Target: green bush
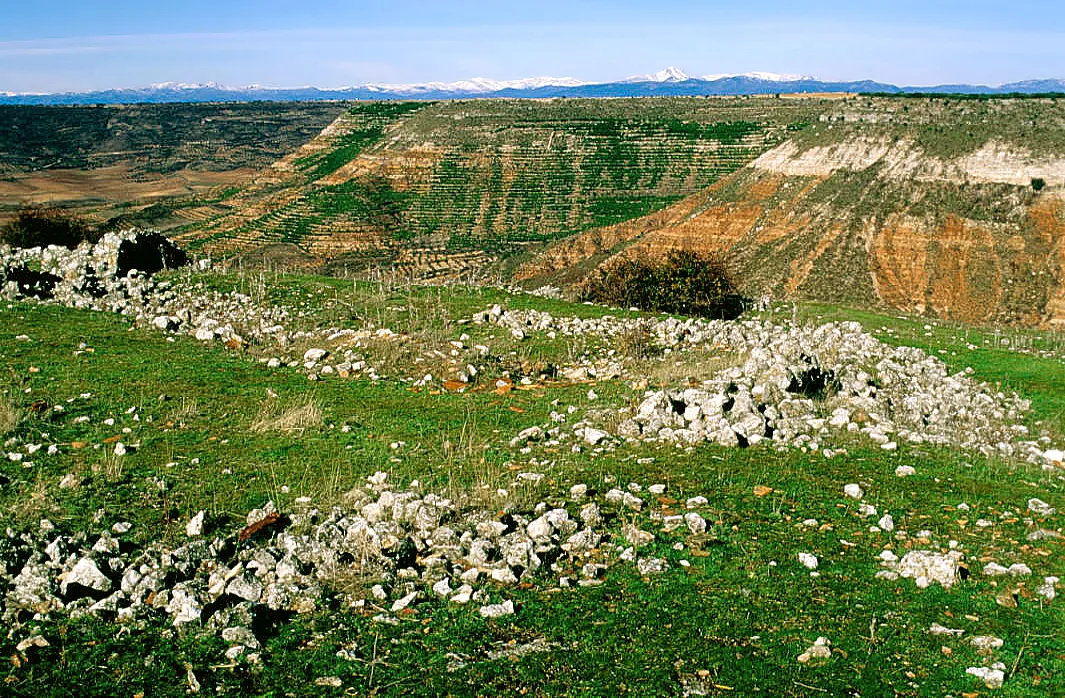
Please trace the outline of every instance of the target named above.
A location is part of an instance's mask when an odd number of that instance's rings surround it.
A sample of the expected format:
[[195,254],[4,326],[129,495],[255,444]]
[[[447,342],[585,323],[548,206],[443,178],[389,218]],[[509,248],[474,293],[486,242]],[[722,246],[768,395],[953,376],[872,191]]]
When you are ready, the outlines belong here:
[[52,211],[40,208],[28,208],[20,211],[15,219],[0,228],[0,243],[5,243],[17,248],[43,247],[50,245],[62,246],[72,249],[84,241],[95,242],[99,240],[100,234],[83,221]]
[[645,310],[721,319],[734,319],[743,312],[743,298],[736,291],[725,263],[721,258],[683,250],[670,251],[661,261],[625,259],[603,269],[586,284],[581,294],[581,299],[621,307],[633,307]]
[[1045,187],[1046,183],[1044,179],[1036,177],[1031,179],[1031,185],[1034,191],[1041,191]]

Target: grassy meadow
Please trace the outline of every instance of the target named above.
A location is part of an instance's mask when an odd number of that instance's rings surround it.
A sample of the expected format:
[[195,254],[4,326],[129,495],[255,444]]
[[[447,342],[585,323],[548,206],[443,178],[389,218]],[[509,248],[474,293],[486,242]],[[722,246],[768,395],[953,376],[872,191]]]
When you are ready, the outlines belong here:
[[[272,501],[284,512],[303,496],[328,509],[375,472],[486,506],[530,512],[536,502],[563,503],[572,484],[600,493],[612,487],[667,485],[647,506],[682,514],[685,498],[703,496],[707,533],[657,532],[650,549],[669,564],[662,574],[641,576],[632,564],[612,567],[598,587],[562,588],[548,572],[538,584],[498,590],[515,603],[515,615],[484,620],[475,608],[433,599],[413,607],[394,624],[373,621],[380,608],[351,609],[338,601],[342,579],[315,613],[282,622],[264,644],[259,661],[225,658],[226,642],[169,627],[165,617],[140,632],[90,618],[19,621],[0,635],[0,694],[14,696],[132,696],[237,695],[286,696],[680,696],[1065,696],[1065,643],[1062,606],[1035,593],[1045,576],[1065,573],[1062,539],[1026,540],[1038,528],[1061,531],[1061,513],[1041,518],[1026,509],[1032,497],[1065,511],[1063,471],[924,444],[887,452],[867,441],[839,437],[847,452],[830,458],[818,451],[622,443],[616,450],[513,449],[514,434],[572,406],[576,413],[635,405],[643,392],[630,376],[643,376],[650,387],[698,378],[736,358],[725,355],[651,355],[633,343],[532,334],[520,342],[498,327],[462,322],[495,303],[576,316],[606,315],[607,309],[481,288],[427,287],[296,276],[175,276],[179,281],[247,293],[261,303],[291,306],[296,329],[388,327],[409,339],[365,348],[381,379],[325,377],[313,382],[293,367],[268,368],[266,347],[232,349],[131,326],[128,318],[31,303],[0,304],[0,438],[60,447],[0,465],[0,530],[36,531],[44,518],[62,532],[97,530],[128,520],[132,544],[184,540],[186,522],[201,509],[218,536],[239,531],[248,511]],[[856,320],[884,341],[916,346],[1032,400],[1029,428],[1060,447],[1065,436],[1065,343],[1059,334],[962,327],[830,306],[787,306],[769,314],[780,323]],[[883,551],[947,550],[952,540],[964,553],[969,575],[949,589],[875,578]],[[484,373],[463,393],[412,385],[464,333],[464,345],[487,344],[499,359],[495,376]],[[609,355],[629,366],[630,377],[585,382],[551,377],[497,389],[494,381],[505,373],[537,376],[543,367]],[[992,691],[965,670],[996,661],[1006,666],[1004,687]],[[1032,577],[986,577],[980,570],[988,562],[1028,564]],[[879,514],[863,519],[842,489],[859,482]],[[801,664],[797,658],[821,636],[831,640],[831,658]],[[984,634],[1004,640],[986,657],[969,641]],[[888,512],[905,538],[869,528]],[[802,551],[820,558],[816,576],[797,560]],[[16,649],[17,641],[37,633],[46,646]],[[929,634],[933,622],[965,632],[959,636]],[[542,473],[541,481],[515,480],[521,472]],[[618,542],[628,513],[612,523]],[[894,475],[902,464],[916,469],[910,478]],[[129,447],[125,456],[113,455],[118,440]]]

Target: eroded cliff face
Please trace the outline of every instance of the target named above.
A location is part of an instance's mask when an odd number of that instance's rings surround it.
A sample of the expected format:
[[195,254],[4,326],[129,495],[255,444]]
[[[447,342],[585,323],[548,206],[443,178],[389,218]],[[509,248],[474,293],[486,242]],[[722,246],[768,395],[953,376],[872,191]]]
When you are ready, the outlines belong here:
[[651,217],[587,233],[553,247],[518,271],[520,276],[547,278],[584,257],[605,265],[618,255],[657,255],[674,247],[726,255],[729,260],[745,293],[879,306],[971,322],[1005,322],[1027,325],[1065,325],[1065,159],[1033,156],[1030,152],[992,141],[954,160],[926,153],[913,141],[860,137],[851,141],[804,148],[791,140],[757,158],[747,167],[705,191]]
[[1065,158],[1036,155],[1027,149],[992,139],[976,150],[958,158],[947,159],[924,151],[918,143],[909,138],[863,137],[851,140],[804,149],[795,141],[788,141],[766,152],[750,164],[753,168],[793,176],[830,176],[838,171],[859,171],[875,166],[879,167],[881,176],[894,179],[930,182],[995,183],[1025,186],[1038,178],[1051,185],[1065,185]]

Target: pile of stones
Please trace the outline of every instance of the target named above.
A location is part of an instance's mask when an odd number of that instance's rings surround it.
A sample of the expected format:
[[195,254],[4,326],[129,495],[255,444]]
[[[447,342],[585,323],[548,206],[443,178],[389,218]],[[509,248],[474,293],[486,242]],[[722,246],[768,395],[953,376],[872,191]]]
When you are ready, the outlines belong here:
[[709,441],[729,446],[746,446],[765,441],[781,447],[823,448],[843,433],[858,433],[886,450],[895,450],[900,443],[949,445],[989,455],[1018,456],[1045,466],[1048,439],[1032,439],[1021,421],[1031,402],[971,378],[972,369],[952,374],[944,362],[914,347],[897,347],[880,342],[852,321],[814,326],[787,326],[756,320],[728,321],[664,318],[561,318],[535,310],[506,311],[496,306],[475,315],[475,322],[498,324],[520,339],[537,331],[552,336],[598,336],[612,339],[638,329],[649,333],[664,352],[728,353],[742,358],[742,364],[718,371],[710,378],[675,389],[646,391],[636,410],[623,418],[613,435],[621,439],[692,444]]
[[22,249],[0,246],[0,285],[6,298],[27,297],[51,300],[74,307],[122,312],[132,302],[151,294],[152,286],[147,280],[158,271],[167,268],[177,268],[189,264],[188,255],[159,233],[129,230],[121,233],[107,233],[95,244],[86,242],[73,249],[55,245]]
[[[0,297],[8,299],[35,298],[75,308],[117,313],[130,317],[137,324],[171,332],[188,334],[202,340],[216,340],[242,345],[251,339],[283,344],[289,341],[283,326],[291,314],[284,307],[262,307],[245,294],[212,291],[202,287],[157,280],[154,275],[159,271],[190,265],[189,257],[169,239],[156,232],[130,230],[105,235],[96,243],[83,243],[74,249],[57,246],[16,249],[0,245]],[[211,266],[209,260],[201,260],[196,266],[203,271]]]
[[[634,331],[645,333],[666,356],[680,352],[729,353],[744,360],[697,383],[690,381],[678,389],[647,391],[633,413],[624,414],[610,435],[600,423],[579,424],[597,445],[606,436],[618,439],[692,444],[708,441],[730,446],[746,446],[766,441],[779,446],[831,450],[836,435],[855,432],[891,451],[903,443],[947,444],[989,455],[1018,456],[1046,466],[1049,442],[1031,438],[1020,421],[1029,402],[971,379],[969,370],[952,374],[941,360],[915,348],[890,346],[865,333],[857,323],[832,323],[819,326],[790,326],[755,320],[727,321],[603,317],[599,318],[558,317],[536,310],[505,310],[497,305],[473,316],[473,322],[498,325],[519,341],[536,332],[552,337],[602,337],[608,344]],[[283,348],[324,339],[327,346],[311,348],[291,361],[272,358],[273,365],[294,364],[312,377],[362,375],[375,380],[379,375],[362,348],[373,341],[404,341],[386,328],[290,331],[293,312],[282,306],[264,306],[243,293],[222,293],[194,285],[155,280],[156,271],[190,263],[187,255],[159,233],[132,231],[106,235],[97,243],[68,248],[0,249],[0,291],[6,298],[37,297],[70,306],[121,313],[146,326],[238,347],[252,342]],[[455,341],[442,353],[455,365],[452,378],[466,384],[491,363],[489,348]],[[622,363],[591,362],[562,368],[559,373],[572,380],[625,375]],[[446,377],[425,375],[410,378],[427,384]],[[551,433],[564,431],[558,425],[550,424]]]
[[[159,540],[139,549],[128,540],[132,525],[122,521],[92,533],[61,534],[45,519],[38,532],[0,536],[0,588],[6,589],[0,616],[9,627],[36,627],[58,614],[95,616],[136,626],[154,618],[164,618],[177,627],[220,636],[231,644],[230,658],[256,650],[271,626],[295,614],[311,612],[330,603],[331,597],[390,623],[428,599],[477,605],[479,615],[489,618],[514,613],[513,601],[497,599],[505,588],[522,584],[576,586],[597,585],[608,568],[620,562],[634,563],[643,575],[663,571],[667,562],[646,552],[657,535],[644,528],[703,533],[707,523],[696,510],[706,499],[693,499],[685,516],[663,517],[660,511],[646,511],[640,492],[664,493],[665,485],[609,490],[604,494],[578,484],[553,504],[505,505],[503,509],[459,503],[438,494],[422,492],[419,483],[393,488],[386,472],[377,472],[361,488],[347,494],[341,506],[319,511],[308,497],[297,499],[291,512],[277,512],[272,503],[248,513],[246,527],[223,536],[210,536],[203,511],[187,522],[184,540],[172,545]],[[522,472],[511,488],[528,492],[543,476]]]

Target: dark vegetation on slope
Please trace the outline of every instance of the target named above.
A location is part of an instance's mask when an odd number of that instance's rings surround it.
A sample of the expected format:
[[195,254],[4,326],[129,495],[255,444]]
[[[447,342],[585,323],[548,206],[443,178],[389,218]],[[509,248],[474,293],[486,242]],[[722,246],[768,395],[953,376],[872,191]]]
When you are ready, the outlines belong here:
[[721,258],[684,250],[672,250],[662,260],[622,259],[599,271],[586,285],[581,299],[612,306],[719,319],[736,319],[743,311],[743,298],[736,291],[726,264]]
[[15,219],[0,227],[0,243],[9,245],[15,248],[45,247],[51,245],[55,245],[73,249],[83,242],[96,242],[100,236],[100,232],[80,219],[65,215],[61,212],[37,207],[21,209]]

